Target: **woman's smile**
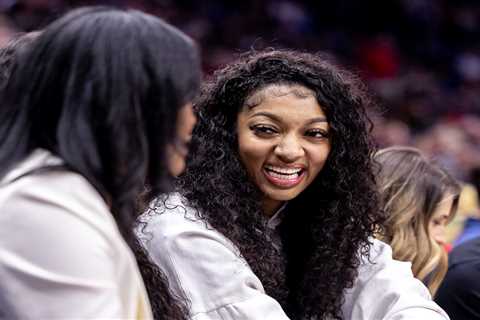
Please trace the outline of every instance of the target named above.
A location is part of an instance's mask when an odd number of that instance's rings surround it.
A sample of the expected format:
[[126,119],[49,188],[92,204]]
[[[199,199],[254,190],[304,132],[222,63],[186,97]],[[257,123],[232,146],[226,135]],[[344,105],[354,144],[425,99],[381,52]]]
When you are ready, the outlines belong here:
[[329,125],[325,114],[321,107],[318,103],[313,92],[307,88],[297,85],[270,85],[250,96],[246,101],[244,106],[237,119],[238,149],[241,160],[252,180],[264,195],[264,202],[268,203],[268,207],[274,209],[279,207],[283,201],[287,201],[296,197],[311,184],[323,167],[330,152]]
[[294,187],[300,183],[305,176],[306,172],[304,168],[300,167],[286,167],[269,165],[265,165],[263,171],[267,180],[272,184],[281,188],[289,188]]

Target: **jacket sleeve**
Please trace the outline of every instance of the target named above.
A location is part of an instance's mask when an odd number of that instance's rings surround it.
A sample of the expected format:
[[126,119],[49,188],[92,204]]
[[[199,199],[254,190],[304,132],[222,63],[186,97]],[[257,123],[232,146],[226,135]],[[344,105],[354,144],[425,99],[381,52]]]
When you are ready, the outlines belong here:
[[184,212],[168,212],[151,217],[142,237],[145,244],[152,258],[161,268],[165,272],[173,290],[179,294],[183,294],[189,300],[192,320],[289,320],[277,301],[266,294],[259,280],[254,274],[233,244],[221,234],[212,229],[207,227],[203,221],[194,221],[184,217]]
[[95,215],[100,221],[110,214],[99,198],[85,183],[68,175],[59,175],[59,179],[24,178],[16,182],[17,186],[2,191],[0,199],[0,275],[2,286],[3,301],[19,319],[85,318],[118,318],[123,316],[116,277],[115,254],[110,242],[98,227],[81,218],[90,215]]
[[386,244],[375,239],[371,251],[371,258],[369,262],[365,257],[360,266],[358,277],[353,287],[347,291],[344,304],[342,309],[345,319],[356,320],[378,319],[389,320],[445,320],[449,319],[446,313],[432,300],[428,290],[423,283],[414,277],[411,271],[411,263],[393,260],[391,248]]

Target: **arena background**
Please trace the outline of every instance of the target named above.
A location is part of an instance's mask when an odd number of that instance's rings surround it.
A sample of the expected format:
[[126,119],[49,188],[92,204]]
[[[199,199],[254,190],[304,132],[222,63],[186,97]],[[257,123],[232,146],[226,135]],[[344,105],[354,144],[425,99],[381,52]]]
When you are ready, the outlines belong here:
[[[137,8],[162,17],[183,30],[197,40],[202,49],[205,76],[229,61],[238,54],[251,48],[286,47],[316,52],[321,51],[329,54],[341,64],[355,70],[369,85],[381,104],[381,116],[375,117],[375,136],[380,146],[399,144],[419,147],[444,165],[458,178],[471,184],[471,191],[480,186],[480,0],[382,0],[358,1],[354,0],[314,1],[272,0],[268,1],[250,0],[237,1],[135,0],[126,1],[0,0],[0,45],[5,43],[15,32],[36,30],[71,8],[82,5],[105,4]],[[462,214],[479,216],[477,199],[474,192],[468,196],[467,207],[462,208]]]

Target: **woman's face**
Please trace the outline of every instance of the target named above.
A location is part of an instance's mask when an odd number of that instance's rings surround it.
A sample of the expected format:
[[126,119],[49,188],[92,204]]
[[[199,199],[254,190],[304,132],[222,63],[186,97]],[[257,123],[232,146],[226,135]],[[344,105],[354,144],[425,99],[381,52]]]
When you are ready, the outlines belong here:
[[176,142],[167,146],[169,171],[173,176],[177,176],[183,172],[186,164],[185,161],[188,154],[188,144],[190,143],[192,131],[196,122],[196,116],[194,115],[192,103],[188,103],[180,109],[178,114],[177,121],[177,131]]
[[440,245],[446,244],[446,227],[450,220],[450,216],[454,198],[452,195],[447,195],[442,198],[434,212],[431,219],[429,223],[429,232],[431,237]]
[[323,167],[331,149],[329,134],[329,126],[326,116],[311,90],[299,85],[270,85],[249,97],[237,118],[238,149],[240,158],[252,180],[264,194],[264,209],[266,214],[271,215],[280,206],[283,201],[291,200],[297,196],[311,184]]

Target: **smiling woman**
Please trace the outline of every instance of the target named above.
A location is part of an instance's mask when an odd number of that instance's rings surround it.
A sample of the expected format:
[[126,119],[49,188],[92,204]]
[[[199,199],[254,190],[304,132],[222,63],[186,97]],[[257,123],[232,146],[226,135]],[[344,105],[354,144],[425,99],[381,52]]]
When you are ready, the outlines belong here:
[[250,177],[264,195],[263,204],[263,211],[270,216],[281,206],[283,201],[291,200],[300,194],[316,177],[325,164],[330,151],[330,142],[328,138],[329,127],[325,114],[315,98],[315,93],[305,87],[297,85],[270,85],[256,93],[247,99],[244,106],[237,119],[237,130],[239,150],[239,155]]
[[371,237],[383,221],[373,171],[373,151],[366,108],[373,106],[361,84],[349,73],[341,70],[320,56],[292,51],[272,51],[248,53],[218,72],[205,85],[196,105],[198,124],[192,135],[192,149],[185,172],[178,181],[178,193],[158,199],[152,211],[144,216],[146,223],[144,242],[152,257],[166,273],[173,290],[189,298],[191,319],[266,320],[307,319],[447,319],[442,310],[431,301],[427,289],[413,277],[409,264],[392,260],[390,247]]

